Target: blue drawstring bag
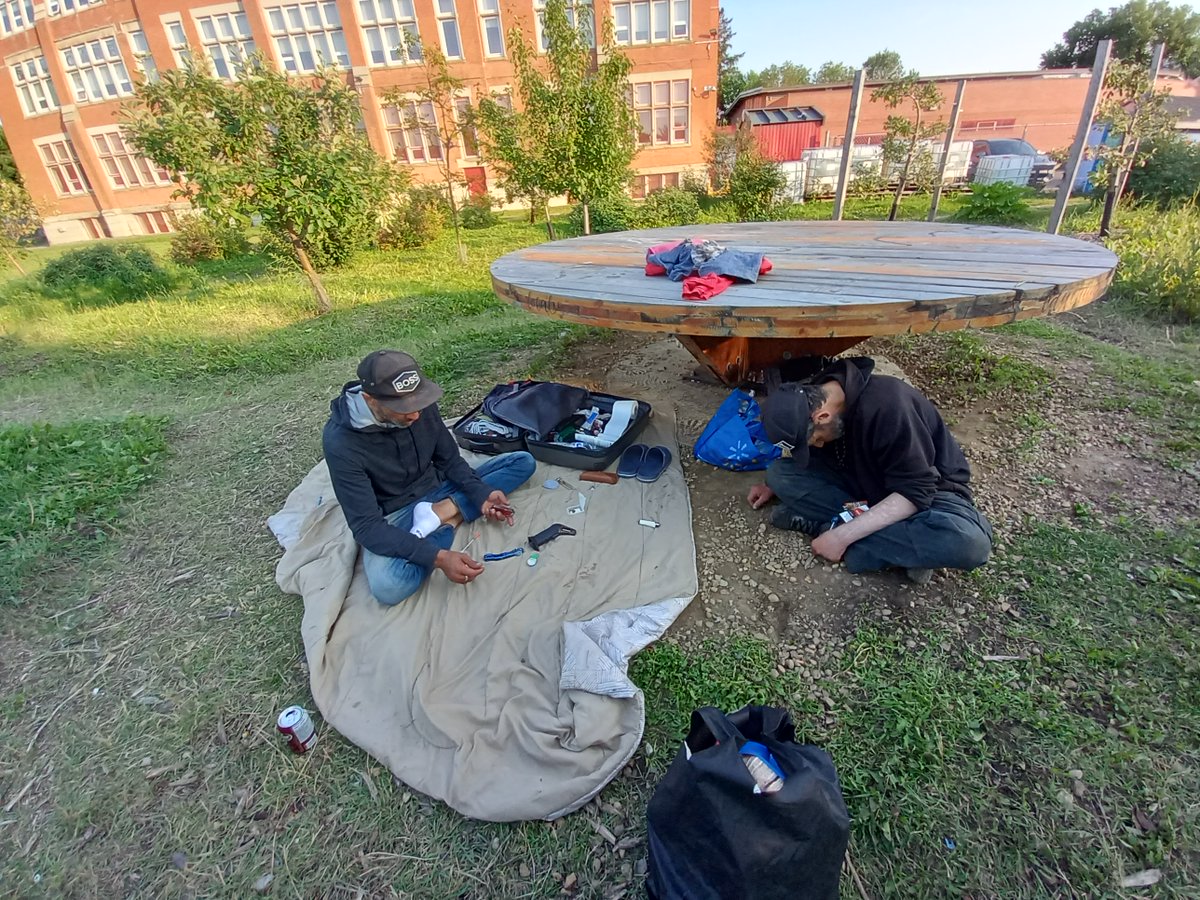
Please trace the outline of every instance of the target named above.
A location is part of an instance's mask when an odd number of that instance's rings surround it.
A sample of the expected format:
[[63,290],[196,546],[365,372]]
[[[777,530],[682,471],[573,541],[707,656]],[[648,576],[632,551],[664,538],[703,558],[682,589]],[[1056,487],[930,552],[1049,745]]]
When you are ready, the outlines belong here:
[[696,443],[694,451],[697,458],[713,465],[733,471],[765,470],[770,463],[782,455],[781,451],[768,440],[762,422],[761,408],[752,394],[736,389],[720,406]]

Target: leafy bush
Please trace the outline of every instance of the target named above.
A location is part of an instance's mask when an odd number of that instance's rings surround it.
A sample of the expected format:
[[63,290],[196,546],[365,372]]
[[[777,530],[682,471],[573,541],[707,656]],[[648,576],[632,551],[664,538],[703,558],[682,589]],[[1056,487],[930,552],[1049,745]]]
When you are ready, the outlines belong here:
[[857,197],[874,196],[882,193],[888,188],[888,178],[882,174],[882,162],[874,160],[861,160],[851,165],[851,178],[847,186],[847,195]]
[[636,211],[634,218],[634,227],[643,228],[654,228],[686,225],[696,223],[700,218],[700,208],[696,195],[681,188],[674,187],[653,192]]
[[489,228],[499,224],[500,219],[493,210],[494,204],[493,198],[487,193],[472,197],[460,210],[460,222],[465,229],[480,229]]
[[449,215],[449,206],[443,190],[430,190],[428,185],[410,189],[402,200],[383,219],[383,223],[377,237],[377,244],[382,249],[414,249],[428,245],[438,237],[446,226]]
[[972,185],[972,192],[966,196],[954,218],[959,221],[974,223],[1017,226],[1028,223],[1034,212],[1028,201],[1033,193],[1026,187],[997,182],[992,184]]
[[219,223],[203,213],[175,218],[175,230],[171,239],[171,258],[178,264],[189,265],[202,261],[222,260],[244,255],[249,252],[250,246],[245,233],[235,226]]
[[164,437],[165,419],[135,416],[121,421],[58,426],[43,424],[10,426],[0,429],[0,598],[16,594],[22,573],[31,561],[72,536],[105,537],[105,532],[95,528],[115,518],[123,501],[158,470],[166,445]]
[[738,221],[736,210],[730,201],[721,202],[712,204],[702,210],[697,220],[697,224],[718,224],[733,223]]
[[732,167],[728,183],[728,192],[740,221],[766,221],[772,219],[775,208],[780,203],[788,182],[779,164],[766,158],[754,147],[739,153]]
[[694,195],[698,198],[707,197],[709,194],[709,181],[706,174],[693,170],[688,170],[683,173],[680,180],[680,187],[684,190]]
[[[590,221],[592,233],[606,233],[627,230],[637,227],[636,222],[637,211],[631,199],[623,194],[594,202],[589,206]],[[569,227],[577,234],[583,234],[583,204],[577,204],[572,209],[568,218]]]
[[1149,149],[1151,155],[1145,164],[1132,170],[1127,187],[1129,194],[1135,198],[1153,203],[1163,209],[1195,201],[1200,193],[1200,144],[1173,135],[1169,138],[1152,143]]
[[410,187],[404,194],[410,202],[435,210],[440,216],[444,224],[449,224],[451,220],[451,207],[448,197],[446,188],[444,184],[421,184]]
[[137,299],[155,293],[165,292],[173,286],[175,280],[148,251],[139,246],[99,241],[85,247],[69,251],[50,261],[42,271],[40,277],[43,284],[52,290],[78,292],[89,288],[97,295],[96,299],[117,300]]
[[1200,321],[1200,252],[1200,209],[1192,205],[1167,212],[1147,207],[1130,209],[1120,218],[1120,226],[1109,246],[1121,258],[1112,290],[1114,296],[1127,299],[1146,311],[1180,321]]

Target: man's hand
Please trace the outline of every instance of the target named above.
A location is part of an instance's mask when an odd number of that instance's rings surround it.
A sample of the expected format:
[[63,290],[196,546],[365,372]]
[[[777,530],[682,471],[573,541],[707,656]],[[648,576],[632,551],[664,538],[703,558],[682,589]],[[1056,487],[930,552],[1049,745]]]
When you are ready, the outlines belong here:
[[776,494],[768,485],[762,483],[754,486],[750,489],[747,499],[750,505],[754,509],[759,509],[775,498]]
[[811,547],[814,553],[832,562],[837,562],[841,561],[849,545],[838,533],[838,529],[832,529],[823,533],[813,540]]
[[460,584],[468,584],[483,573],[485,567],[463,552],[446,550],[440,550],[437,555],[435,562],[435,567],[441,570],[450,581]]
[[494,521],[506,521],[511,527],[516,523],[507,497],[503,491],[495,490],[489,496],[481,508],[483,516]]

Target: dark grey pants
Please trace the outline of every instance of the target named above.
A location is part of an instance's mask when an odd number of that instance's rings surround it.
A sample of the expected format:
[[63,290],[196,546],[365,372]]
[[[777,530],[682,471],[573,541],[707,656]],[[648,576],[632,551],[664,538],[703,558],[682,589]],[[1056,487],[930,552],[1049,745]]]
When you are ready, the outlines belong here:
[[[983,565],[990,556],[993,534],[987,519],[966,499],[955,493],[940,491],[935,495],[931,507],[857,541],[848,548],[844,557],[846,568],[853,573],[873,571],[889,567],[973,569]],[[841,476],[826,466],[811,460],[808,469],[798,469],[789,458],[773,462],[767,473],[766,481],[782,502],[795,515],[811,520],[828,522],[842,510],[844,503],[857,500]]]

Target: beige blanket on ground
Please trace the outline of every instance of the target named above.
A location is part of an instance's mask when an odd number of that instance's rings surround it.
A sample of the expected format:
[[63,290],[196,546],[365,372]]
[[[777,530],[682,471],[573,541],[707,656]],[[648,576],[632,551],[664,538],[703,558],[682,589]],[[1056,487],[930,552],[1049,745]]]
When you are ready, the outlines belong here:
[[[532,480],[510,497],[517,512],[517,526],[478,523],[459,528],[454,547],[461,548],[476,530],[481,535],[470,551],[475,558],[525,545],[523,556],[488,564],[484,575],[468,586],[454,585],[436,571],[419,593],[395,608],[382,607],[369,594],[357,548],[332,491],[324,462],[315,467],[269,524],[286,549],[276,573],[280,589],[304,597],[302,633],[310,668],[312,695],[326,722],[382,762],[404,782],[474,818],[499,821],[557,818],[583,805],[623,768],[640,742],[644,724],[643,694],[625,676],[628,658],[661,635],[698,590],[690,506],[670,413],[658,412],[639,440],[670,447],[674,458],[668,471],[653,485],[630,479],[593,489],[575,471],[540,464]],[[543,548],[537,566],[530,569],[527,537],[556,522],[576,528],[579,535],[561,537]],[[586,512],[570,516],[566,509],[579,501],[575,490],[543,488],[544,480],[560,476],[584,491]],[[637,525],[640,517],[659,521],[657,530]]]

